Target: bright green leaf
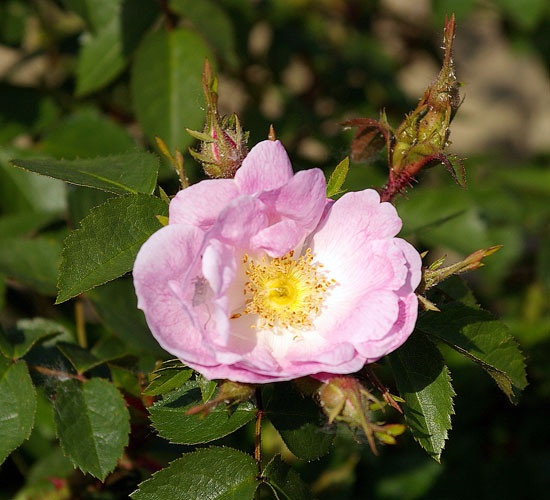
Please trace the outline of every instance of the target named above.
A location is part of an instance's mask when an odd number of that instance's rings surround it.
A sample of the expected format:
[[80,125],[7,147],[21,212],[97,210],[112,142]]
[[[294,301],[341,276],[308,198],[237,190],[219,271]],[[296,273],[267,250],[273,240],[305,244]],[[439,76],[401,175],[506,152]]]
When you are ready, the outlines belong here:
[[404,345],[389,355],[389,359],[392,367],[399,394],[404,399],[406,404],[402,406],[405,415],[405,419],[414,437],[430,456],[439,461],[451,426],[451,416],[453,412],[453,401],[454,391],[451,384],[449,371],[438,348],[422,333],[414,332]]
[[57,270],[59,265],[61,253],[61,244],[55,240],[43,237],[38,237],[33,239],[19,238],[0,238],[0,272],[5,275],[33,288],[40,293],[47,295],[55,295],[56,291]]
[[195,500],[199,499],[218,500],[239,500],[252,499],[258,485],[256,464],[251,456],[230,448],[212,447],[186,454],[173,462],[166,468],[156,473],[149,479],[139,485],[139,489],[130,495],[133,500]]
[[168,367],[159,369],[154,372],[155,377],[143,392],[144,395],[153,396],[163,395],[180,388],[183,384],[189,380],[193,373],[193,370],[181,366],[172,368]]
[[22,319],[17,322],[15,326],[11,328],[4,334],[0,332],[0,352],[9,358],[16,359],[23,357],[37,342],[42,341],[61,334],[68,334],[67,329],[62,325],[51,320],[39,318],[33,319]]
[[255,417],[256,409],[253,405],[247,402],[229,409],[222,404],[215,408],[207,415],[203,417],[199,415],[187,415],[186,412],[193,407],[202,404],[201,393],[197,382],[187,382],[180,389],[169,394],[149,408],[152,424],[157,430],[160,436],[165,438],[174,443],[183,444],[196,444],[209,442],[223,437],[233,432],[243,426]]
[[267,480],[267,484],[271,486],[277,494],[278,498],[288,500],[301,500],[312,499],[313,497],[307,486],[301,479],[297,472],[284,462],[278,454],[271,461],[265,468],[262,475]]
[[327,198],[330,198],[342,192],[341,188],[345,181],[349,170],[349,158],[347,157],[339,163],[335,168],[330,177],[327,184]]
[[69,234],[65,241],[59,273],[57,303],[63,302],[94,287],[116,278],[131,270],[138,251],[149,236],[161,227],[155,216],[159,214],[166,215],[167,205],[158,198],[142,194],[136,194],[111,199],[104,204],[92,210],[89,215],[82,220],[80,228]]
[[137,51],[132,72],[131,88],[136,114],[147,136],[152,140],[154,136],[159,136],[165,141],[171,151],[177,147],[181,150],[191,144],[192,138],[185,132],[185,128],[201,129],[205,118],[201,75],[205,58],[213,59],[206,45],[200,36],[188,29],[180,28],[169,31],[161,30],[153,33],[144,39]]
[[517,403],[520,394],[527,384],[524,358],[515,339],[511,336],[507,327],[489,313],[481,309],[456,302],[440,306],[441,312],[428,312],[419,319],[417,328],[434,338],[444,342],[485,369],[507,396],[513,404]]
[[299,458],[310,461],[325,455],[332,447],[333,435],[326,430],[326,419],[322,414],[317,404],[310,398],[305,398],[296,392],[290,384],[286,383],[273,385],[273,394],[264,396],[264,402],[266,406],[266,415],[277,430],[290,451]]
[[158,170],[158,159],[154,154],[138,152],[95,158],[71,160],[38,159],[32,160],[12,160],[13,165],[44,175],[60,179],[73,184],[91,187],[118,194],[139,193],[151,194],[155,188]]
[[71,461],[84,472],[89,473],[102,480],[113,470],[124,449],[128,442],[129,426],[129,414],[122,397],[118,390],[110,383],[103,379],[94,378],[82,383],[73,379],[67,380],[59,384],[54,404],[56,429],[62,448]]
[[9,454],[28,438],[33,427],[36,408],[36,392],[32,383],[25,361],[19,361],[13,364],[4,358],[0,357],[0,465]]

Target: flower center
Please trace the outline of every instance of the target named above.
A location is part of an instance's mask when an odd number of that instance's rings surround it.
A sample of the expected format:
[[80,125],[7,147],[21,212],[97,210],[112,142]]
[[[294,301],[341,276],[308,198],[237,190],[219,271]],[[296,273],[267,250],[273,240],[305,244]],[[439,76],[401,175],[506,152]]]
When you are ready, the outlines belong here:
[[326,278],[321,271],[322,265],[313,263],[313,257],[309,248],[305,254],[294,260],[292,251],[279,258],[269,259],[264,257],[258,262],[252,261],[246,254],[243,261],[247,266],[246,274],[249,280],[245,283],[245,294],[247,298],[244,314],[258,314],[261,319],[259,326],[263,328],[272,328],[276,326],[302,329],[311,327],[312,321],[318,314],[327,291],[334,281]]

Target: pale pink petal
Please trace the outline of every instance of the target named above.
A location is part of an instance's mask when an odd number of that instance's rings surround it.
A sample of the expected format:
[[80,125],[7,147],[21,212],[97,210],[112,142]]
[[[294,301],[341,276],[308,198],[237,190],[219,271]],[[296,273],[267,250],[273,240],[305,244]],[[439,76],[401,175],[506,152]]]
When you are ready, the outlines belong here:
[[293,173],[291,164],[285,149],[279,141],[274,141],[266,140],[253,147],[244,160],[241,166],[237,171],[235,177],[235,181],[242,194],[253,194],[278,188],[285,184],[293,177]]
[[161,346],[169,352],[190,362],[199,360],[204,364],[215,363],[215,357],[212,348],[202,342],[200,314],[192,305],[194,290],[194,280],[199,270],[198,256],[202,245],[203,235],[201,231],[194,227],[183,225],[165,226],[150,237],[140,250],[135,261],[133,273],[134,282],[139,308],[143,310],[151,331]]
[[222,210],[233,200],[239,196],[239,189],[233,180],[229,179],[211,179],[213,180],[203,181],[179,191],[169,204],[169,224],[188,224],[199,228],[205,231],[211,227]]

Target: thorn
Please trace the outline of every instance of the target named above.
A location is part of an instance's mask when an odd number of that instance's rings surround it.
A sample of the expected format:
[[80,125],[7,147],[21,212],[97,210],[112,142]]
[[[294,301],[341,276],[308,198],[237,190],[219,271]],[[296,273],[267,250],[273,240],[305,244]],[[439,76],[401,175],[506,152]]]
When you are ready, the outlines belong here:
[[276,136],[274,128],[272,124],[271,124],[269,129],[268,138],[270,141],[274,141],[276,140]]

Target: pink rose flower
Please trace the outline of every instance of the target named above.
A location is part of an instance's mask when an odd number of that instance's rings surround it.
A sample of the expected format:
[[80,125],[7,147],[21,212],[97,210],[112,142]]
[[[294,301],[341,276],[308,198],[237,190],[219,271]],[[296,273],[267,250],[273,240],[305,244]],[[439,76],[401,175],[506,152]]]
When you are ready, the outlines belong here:
[[308,375],[353,373],[399,347],[412,332],[417,316],[417,299],[414,292],[421,279],[421,258],[409,243],[395,237],[401,227],[401,221],[392,205],[381,201],[375,190],[347,193],[335,202],[326,199],[326,184],[322,170],[312,169],[294,174],[287,153],[279,141],[264,141],[252,149],[233,179],[205,180],[179,192],[169,205],[169,224],[152,235],[139,251],[133,271],[138,307],[142,309],[152,333],[163,348],[209,379],[227,379],[248,384],[289,380]]

